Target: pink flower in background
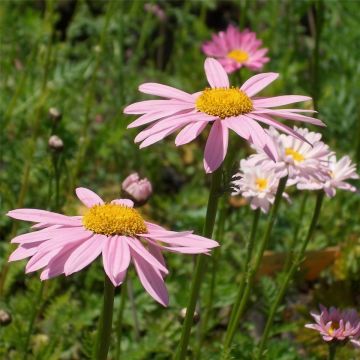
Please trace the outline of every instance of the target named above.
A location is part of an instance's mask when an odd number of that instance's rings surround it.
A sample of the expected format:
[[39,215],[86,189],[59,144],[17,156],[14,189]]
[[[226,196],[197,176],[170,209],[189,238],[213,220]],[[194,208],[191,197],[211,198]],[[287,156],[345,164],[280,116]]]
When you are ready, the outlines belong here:
[[163,249],[172,252],[189,254],[208,253],[210,249],[218,246],[218,242],[193,234],[189,231],[177,233],[145,221],[137,210],[133,209],[133,201],[126,199],[117,199],[107,204],[95,193],[85,188],[76,188],[76,194],[81,201],[89,210],[82,216],[68,216],[43,210],[33,209],[19,209],[10,211],[7,215],[13,218],[38,223],[32,227],[37,231],[17,236],[10,242],[19,244],[18,248],[11,254],[9,261],[16,261],[31,257],[26,266],[26,273],[42,269],[40,277],[42,281],[64,274],[68,276],[85,268],[101,254],[104,270],[114,286],[118,286],[124,281],[129,265],[132,260],[142,285],[153,298],[164,306],[168,305],[168,295],[163,278],[168,272],[162,254]]
[[216,58],[223,66],[227,73],[231,73],[243,67],[246,67],[253,71],[260,70],[264,64],[268,62],[269,58],[265,56],[268,51],[268,48],[261,48],[262,44],[261,40],[257,39],[256,33],[252,32],[247,29],[241,32],[234,25],[229,25],[226,30],[213,35],[211,41],[205,42],[202,46],[203,52],[208,56]]
[[155,16],[161,21],[165,21],[167,16],[165,12],[159,5],[150,3],[145,3],[144,6],[144,10],[149,13],[153,14]]
[[285,125],[272,118],[277,117],[320,125],[324,125],[322,121],[299,113],[313,112],[312,110],[290,109],[272,109],[276,107],[312,99],[306,96],[293,95],[259,98],[254,96],[279,77],[277,73],[265,73],[256,75],[247,80],[240,88],[230,86],[228,77],[224,69],[219,62],[209,57],[205,62],[205,71],[210,87],[194,94],[190,94],[169,86],[156,83],[147,83],[140,85],[139,90],[144,93],[163,97],[167,100],[150,100],[138,102],[128,106],[123,110],[127,114],[144,114],[128,126],[128,128],[149,125],[146,129],[140,132],[135,138],[135,142],[141,142],[140,148],[151,145],[163,139],[177,130],[181,129],[175,140],[177,146],[186,144],[198,137],[208,124],[212,124],[205,148],[204,159],[204,167],[206,172],[210,173],[216,170],[222,163],[227,153],[229,129],[234,130],[237,134],[275,158],[276,154],[271,138],[259,124],[271,125],[286,133],[305,141],[304,137]]
[[336,155],[332,154],[328,159],[327,166],[328,176],[325,181],[321,181],[314,179],[306,180],[308,179],[303,179],[299,182],[298,187],[300,189],[312,190],[316,190],[323,189],[328,197],[334,197],[336,194],[336,189],[346,190],[348,191],[355,192],[357,188],[353,186],[345,181],[349,179],[359,179],[359,175],[356,173],[356,165],[352,163],[348,155],[341,158],[337,162]]
[[[241,195],[245,198],[250,198],[250,207],[253,209],[261,208],[262,212],[267,213],[271,205],[274,201],[280,178],[276,172],[274,167],[272,168],[263,166],[261,165],[255,166],[246,159],[240,161],[240,172],[234,175],[235,180],[232,181],[234,191],[231,195]],[[284,194],[284,198],[288,198],[288,194]]]
[[360,318],[356,310],[353,309],[341,310],[331,306],[329,310],[320,304],[320,314],[316,313],[311,313],[316,323],[304,325],[307,328],[318,331],[324,340],[328,342],[335,341],[339,341],[343,342],[350,341],[356,346],[360,346],[359,336],[360,338]]
[[152,187],[151,183],[147,178],[141,179],[137,173],[131,173],[122,183],[122,190],[125,196],[135,202],[135,205],[138,206],[145,204],[152,194]]

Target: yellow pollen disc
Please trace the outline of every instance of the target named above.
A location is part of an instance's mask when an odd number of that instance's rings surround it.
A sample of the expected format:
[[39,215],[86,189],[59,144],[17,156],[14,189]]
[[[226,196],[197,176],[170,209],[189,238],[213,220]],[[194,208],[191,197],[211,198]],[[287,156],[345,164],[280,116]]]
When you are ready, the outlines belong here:
[[114,204],[105,204],[103,205],[96,205],[88,209],[87,213],[83,217],[83,224],[85,228],[95,233],[109,236],[114,235],[127,235],[134,236],[134,235],[147,232],[147,228],[143,219],[137,210],[126,206]]
[[227,57],[236,61],[236,62],[241,63],[245,62],[249,59],[249,55],[247,52],[240,50],[233,50],[227,54]]
[[332,321],[329,329],[328,332],[330,335],[334,335],[333,334],[339,327],[339,323],[335,321]]
[[222,119],[248,113],[253,110],[253,105],[251,99],[246,94],[246,93],[238,88],[233,87],[231,88],[206,88],[196,100],[196,109],[209,115],[217,116]]
[[268,183],[267,179],[263,178],[257,178],[256,181],[256,185],[259,191],[260,189],[261,191],[266,189],[268,185]]
[[286,148],[285,151],[286,155],[291,156],[296,161],[301,162],[305,160],[305,157],[303,155],[291,148]]

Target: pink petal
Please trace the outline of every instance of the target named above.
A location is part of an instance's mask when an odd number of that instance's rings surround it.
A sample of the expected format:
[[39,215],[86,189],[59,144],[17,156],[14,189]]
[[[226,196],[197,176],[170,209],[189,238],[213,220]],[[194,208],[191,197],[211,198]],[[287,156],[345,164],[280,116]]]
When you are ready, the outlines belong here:
[[20,245],[16,250],[12,252],[8,260],[9,262],[21,260],[27,258],[36,254],[38,246],[38,244],[23,244],[25,245]]
[[205,127],[207,126],[208,122],[199,121],[197,122],[188,124],[180,131],[175,140],[176,147],[177,146],[178,146],[186,144],[196,139]]
[[311,100],[311,97],[306,96],[294,95],[287,95],[283,96],[279,96],[266,98],[258,99],[252,99],[254,107],[264,107],[262,108],[281,106],[293,103]]
[[81,225],[81,222],[79,220],[71,218],[71,217],[56,213],[43,210],[33,209],[18,209],[7,212],[7,215],[12,218],[26,221],[37,222],[45,222],[49,224],[77,226]]
[[136,270],[140,280],[143,286],[148,293],[158,302],[164,306],[168,306],[169,301],[168,294],[164,281],[159,271],[151,266],[151,265],[140,256],[134,253],[133,259]]
[[139,86],[139,91],[144,93],[163,97],[168,98],[180,100],[187,102],[193,103],[194,102],[194,98],[189,94],[185,92],[175,88],[165,85],[157,83],[145,83]]
[[162,140],[167,136],[171,134],[176,131],[176,130],[182,126],[182,124],[179,125],[179,124],[158,132],[148,137],[140,144],[139,148],[141,149],[151,145]]
[[[171,111],[162,111],[147,113],[144,114],[127,126],[127,128],[132,128],[144,125],[160,119],[163,118],[173,115],[174,115],[178,112],[174,110],[169,110]],[[190,110],[186,110],[187,113]]]
[[88,265],[98,257],[101,253],[103,244],[105,240],[105,236],[103,235],[95,234],[93,237],[85,241],[74,250],[65,263],[64,272],[66,276],[81,270]]
[[58,226],[55,225],[41,230],[23,234],[17,236],[11,240],[11,243],[18,243],[23,244],[36,242],[43,241],[50,239],[53,233],[53,230],[58,229]]
[[127,244],[129,245],[132,256],[136,254],[141,257],[146,261],[153,267],[167,274],[169,272],[168,271],[165,266],[158,261],[155,257],[151,255],[147,249],[142,245],[140,241],[134,238],[126,237]]
[[250,97],[258,93],[276,79],[278,78],[279,74],[275,73],[264,73],[253,76],[249,79],[242,85],[240,89],[246,92],[246,94]]
[[223,120],[222,120],[226,125],[228,128],[234,131],[240,136],[245,139],[248,140],[250,139],[250,132],[248,127],[246,124],[242,123],[242,121],[245,117],[241,115],[237,117],[230,117]]
[[107,238],[103,240],[104,242],[102,253],[103,262],[104,270],[114,286],[119,286],[123,281],[128,267],[130,262],[130,251],[125,237],[121,236],[112,236]]
[[227,88],[230,86],[228,77],[226,72],[220,63],[216,60],[212,58],[207,58],[204,65],[206,76],[209,83],[212,88]]
[[227,127],[222,124],[221,120],[216,120],[212,126],[207,141],[205,148],[204,161],[204,167],[206,172],[210,173],[216,170],[221,164],[225,158],[227,150],[228,144],[228,131]]
[[83,204],[89,208],[95,205],[100,205],[104,204],[104,201],[95,193],[87,188],[79,187],[80,188],[76,188],[76,194],[79,199]]
[[[153,243],[149,241],[148,244],[148,249],[151,254],[165,267],[166,267],[166,264],[160,248],[157,244],[153,244]],[[166,274],[167,273],[161,272],[162,276],[165,276]]]
[[132,200],[128,199],[116,199],[111,201],[112,204],[123,205],[121,206],[131,207],[131,209],[134,205],[134,202]]
[[146,113],[151,112],[151,113],[161,111],[170,111],[175,112],[194,108],[194,102],[190,103],[177,100],[147,100],[143,101],[137,102],[127,106],[124,110],[124,114],[142,114]]

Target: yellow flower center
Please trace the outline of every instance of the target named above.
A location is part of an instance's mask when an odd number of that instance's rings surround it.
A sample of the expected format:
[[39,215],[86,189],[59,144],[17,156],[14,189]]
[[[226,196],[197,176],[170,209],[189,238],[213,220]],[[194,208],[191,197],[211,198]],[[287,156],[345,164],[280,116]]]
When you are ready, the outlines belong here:
[[237,50],[233,50],[227,54],[227,57],[231,59],[237,61],[235,62],[241,63],[246,62],[249,58],[249,54],[246,52],[241,50],[235,49]]
[[83,224],[85,228],[95,233],[109,236],[114,235],[126,235],[133,236],[142,233],[146,233],[147,229],[144,221],[138,211],[133,208],[121,205],[113,204],[106,204],[102,205],[96,205],[88,209],[87,213],[83,217]]
[[217,116],[222,119],[248,113],[253,110],[253,105],[251,99],[246,94],[246,93],[238,88],[233,87],[231,88],[206,88],[196,100],[196,109],[209,115]]
[[329,329],[328,332],[330,335],[334,335],[333,334],[339,327],[339,323],[335,321],[332,321]]
[[256,181],[256,185],[258,190],[262,191],[266,189],[268,185],[268,183],[267,179],[263,178],[257,178]]
[[286,148],[285,151],[286,155],[290,156],[296,161],[301,162],[305,160],[305,157],[303,155],[291,148]]

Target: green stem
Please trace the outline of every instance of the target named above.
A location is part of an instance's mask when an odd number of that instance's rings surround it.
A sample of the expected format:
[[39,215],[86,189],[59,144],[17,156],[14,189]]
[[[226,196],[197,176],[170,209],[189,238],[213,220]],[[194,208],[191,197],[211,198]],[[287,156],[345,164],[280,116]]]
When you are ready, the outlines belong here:
[[298,217],[296,220],[296,224],[294,229],[294,233],[291,241],[289,245],[289,249],[285,262],[284,269],[285,273],[289,268],[291,264],[291,261],[293,257],[295,248],[298,241],[299,232],[301,227],[302,222],[305,211],[307,201],[309,193],[310,192],[306,192],[303,196]]
[[106,360],[110,344],[112,325],[113,310],[114,300],[114,295],[115,289],[113,285],[107,275],[105,273],[103,303],[102,313],[99,321],[97,339],[96,338],[95,350],[93,360]]
[[259,249],[255,255],[255,258],[250,265],[248,273],[246,276],[246,282],[242,297],[237,307],[234,306],[231,315],[228,327],[225,336],[223,352],[223,356],[228,353],[239,323],[248,301],[255,276],[259,267],[272,230],[287,181],[287,176],[280,180],[276,194],[274,203],[271,210],[266,231],[259,245]]
[[134,326],[135,340],[138,341],[139,341],[140,337],[140,332],[139,321],[138,321],[136,305],[135,301],[133,288],[131,279],[129,277],[127,280],[127,289],[130,302],[132,315],[133,319]]
[[308,233],[300,249],[292,263],[282,283],[275,299],[270,309],[269,314],[262,337],[260,341],[258,352],[256,358],[258,360],[262,359],[263,354],[275,314],[281,302],[291,280],[296,271],[303,260],[304,254],[306,250],[308,244],[314,236],[315,230],[318,223],[319,218],[322,204],[324,196],[324,192],[322,191],[318,193],[315,207]]
[[[193,322],[193,317],[195,309],[206,267],[206,256],[204,255],[197,256],[191,287],[190,295],[185,318],[183,324],[181,337],[179,347],[176,356],[176,360],[181,360],[185,359],[190,336],[191,327]],[[208,202],[205,222],[203,232],[203,236],[211,238],[215,222],[218,204],[219,192],[221,187],[222,175],[222,165],[212,174],[212,179]]]
[[120,304],[117,321],[117,339],[116,354],[115,358],[116,360],[120,360],[121,348],[121,342],[123,330],[123,320],[122,322],[127,296],[127,282],[124,282],[121,287],[121,297]]
[[[241,302],[246,283],[247,274],[248,274],[250,270],[251,260],[255,243],[255,239],[260,215],[260,209],[256,209],[254,212],[252,227],[249,239],[247,243],[247,248],[245,262],[244,272],[240,282],[239,288],[238,292],[237,297],[233,306],[234,309],[238,308]],[[230,317],[229,326],[233,325],[234,317]]]
[[30,340],[31,336],[33,332],[34,325],[40,309],[40,305],[42,301],[42,297],[44,289],[44,282],[41,282],[41,283],[36,296],[30,317],[30,320],[28,328],[25,339],[23,350],[23,360],[26,360],[28,357],[28,352]]
[[336,345],[331,343],[327,346],[329,347],[328,360],[335,360],[336,350]]

